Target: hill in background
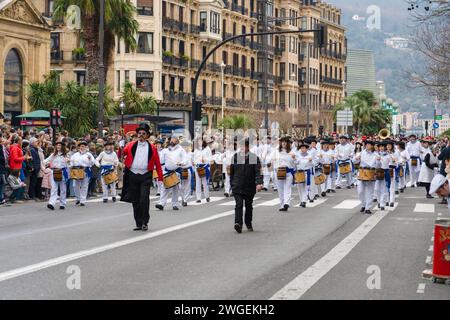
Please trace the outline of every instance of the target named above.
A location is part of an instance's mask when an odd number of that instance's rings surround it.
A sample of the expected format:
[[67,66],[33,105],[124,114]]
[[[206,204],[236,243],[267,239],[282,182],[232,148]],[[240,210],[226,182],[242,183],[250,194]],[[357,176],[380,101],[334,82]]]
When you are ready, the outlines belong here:
[[[409,80],[405,72],[423,67],[423,60],[416,55],[411,49],[395,49],[385,45],[385,39],[395,36],[408,38],[413,30],[413,23],[408,10],[408,4],[402,0],[326,0],[330,3],[342,9],[343,13],[343,24],[347,28],[348,48],[373,50],[374,54],[377,73],[377,79],[386,82],[386,95],[399,103],[401,112],[410,111],[420,111],[424,117],[431,117],[433,112],[432,100],[423,89],[412,89],[408,86]],[[367,29],[366,20],[371,14],[366,12],[367,8],[372,5],[380,6],[380,29]],[[356,14],[360,20],[352,19]]]

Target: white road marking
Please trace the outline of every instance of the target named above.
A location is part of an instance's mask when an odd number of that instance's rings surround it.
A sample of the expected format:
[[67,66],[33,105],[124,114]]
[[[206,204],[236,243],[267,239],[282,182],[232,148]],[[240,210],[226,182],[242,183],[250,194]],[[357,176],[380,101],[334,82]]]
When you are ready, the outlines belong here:
[[102,246],[86,250],[43,261],[38,263],[23,267],[0,273],[0,282],[35,272],[58,265],[82,258],[90,256],[135,243],[143,241],[193,226],[219,219],[227,216],[234,215],[234,209],[223,213],[214,215],[209,217],[174,226],[140,236],[127,239]]
[[344,200],[339,204],[333,207],[333,209],[353,209],[360,205],[362,203],[358,200]]
[[432,246],[431,244],[428,251],[432,252],[434,248],[433,244]]
[[388,213],[388,211],[380,211],[379,213],[372,215],[367,219],[356,229],[329,252],[314,264],[302,273],[280,290],[271,297],[270,300],[296,300],[300,298],[324,276],[340,262],[344,257],[348,255],[351,251]]
[[434,204],[416,203],[416,205],[414,209],[414,212],[430,213],[434,213],[435,211],[435,206]]
[[425,283],[421,283],[418,285],[417,292],[418,293],[419,293],[423,294],[425,289],[426,285]]
[[433,237],[432,235],[431,242],[434,242],[434,236]]
[[426,264],[431,264],[432,262],[432,257],[431,256],[427,256],[426,260]]
[[[218,204],[220,206],[235,206],[236,202],[233,200],[234,201],[230,201]],[[260,199],[259,197],[255,197],[254,200],[255,201]]]
[[254,206],[254,207],[267,206],[273,206],[278,205],[280,204],[280,200],[277,198],[274,199],[260,203]]
[[438,213],[438,216],[442,216],[442,213]]

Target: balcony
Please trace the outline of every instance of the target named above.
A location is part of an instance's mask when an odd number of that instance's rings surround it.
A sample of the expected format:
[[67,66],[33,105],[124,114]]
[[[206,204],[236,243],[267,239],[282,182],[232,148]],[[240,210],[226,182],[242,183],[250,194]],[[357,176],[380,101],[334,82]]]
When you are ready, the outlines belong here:
[[284,48],[276,47],[275,47],[274,51],[275,55],[277,55],[281,56],[285,50]]
[[188,33],[190,28],[190,27],[191,26],[186,23],[175,20],[170,18],[164,17],[163,16],[162,24],[164,29],[168,30],[181,32],[184,33]]
[[253,18],[258,19],[259,15],[257,12],[251,12],[250,14],[251,18]]
[[[255,105],[255,108],[258,109],[265,109],[265,105],[261,102],[257,102]],[[274,110],[276,109],[276,105],[272,103],[268,103],[267,106],[269,110]]]
[[72,53],[72,60],[76,62],[77,63],[84,63],[86,59],[85,54],[79,53]]
[[50,54],[51,62],[52,63],[61,63],[63,60],[63,51],[59,50],[52,50]]
[[200,26],[195,25],[191,24],[190,25],[190,33],[195,35],[199,35],[200,33]]
[[331,77],[321,76],[320,79],[321,82],[326,84],[333,85],[342,86],[342,80],[330,78]]
[[193,59],[191,59],[190,64],[190,68],[197,69],[199,68],[201,61]]
[[230,107],[243,108],[251,108],[252,104],[253,103],[249,100],[244,100],[232,98],[227,98],[226,101],[226,105]]
[[299,62],[303,62],[304,61],[305,55],[303,54],[299,54],[298,56],[298,60]]
[[231,6],[231,10],[235,12],[237,12],[243,15],[248,15],[249,10],[246,8],[242,6],[238,5],[234,3],[232,3]]
[[207,70],[211,71],[212,72],[221,72],[221,68],[219,64],[215,63],[208,63],[207,66]]
[[171,91],[163,91],[163,103],[170,103],[188,105],[190,104],[190,94],[182,92],[178,92],[178,93]]
[[334,107],[334,106],[330,104],[321,104],[320,107],[320,111],[332,111]]
[[278,106],[278,110],[280,111],[284,111],[282,112],[286,111],[287,108],[285,103],[280,103]]

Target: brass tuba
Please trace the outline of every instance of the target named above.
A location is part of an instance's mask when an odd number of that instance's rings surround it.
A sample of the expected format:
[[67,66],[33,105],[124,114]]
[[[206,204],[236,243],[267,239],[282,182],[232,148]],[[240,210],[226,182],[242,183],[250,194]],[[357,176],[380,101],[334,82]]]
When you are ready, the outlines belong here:
[[384,128],[379,131],[378,136],[381,140],[385,140],[386,139],[390,136],[390,132],[389,129],[385,128]]

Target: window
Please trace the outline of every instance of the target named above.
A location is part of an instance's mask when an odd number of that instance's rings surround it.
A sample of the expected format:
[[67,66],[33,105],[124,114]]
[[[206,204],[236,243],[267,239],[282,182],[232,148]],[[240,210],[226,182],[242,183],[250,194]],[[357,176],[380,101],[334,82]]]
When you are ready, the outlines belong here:
[[138,35],[138,40],[137,53],[153,54],[153,33],[145,32],[139,32]]
[[181,77],[179,79],[179,92],[184,92],[184,79],[185,78]]
[[51,41],[50,46],[52,51],[61,49],[60,48],[60,33],[57,32],[51,33]]
[[241,99],[244,100],[245,100],[245,87],[243,86],[241,86]]
[[162,36],[162,50],[165,51],[166,51],[167,46],[166,43],[166,37],[164,36]]
[[207,87],[207,83],[206,80],[202,80],[202,92],[203,96],[206,96],[207,92],[206,91]]
[[14,119],[13,116],[19,115],[23,108],[23,103],[22,99],[23,93],[23,68],[19,53],[16,49],[11,49],[8,53],[4,65],[4,87],[3,92],[4,96],[3,100],[4,104],[4,109],[7,113],[11,114],[11,119]]
[[116,39],[117,54],[120,54],[121,52],[120,48],[121,42],[117,37],[116,37],[115,41]]
[[280,64],[280,72],[279,76],[284,80],[286,79],[286,76],[285,71],[286,73],[285,63],[283,62],[281,63]]
[[179,55],[181,56],[185,54],[185,42],[182,40],[180,40],[179,45]]
[[212,11],[211,14],[211,19],[210,23],[211,23],[210,31],[213,33],[220,34],[220,14]]
[[47,17],[51,17],[53,13],[54,7],[54,1],[52,0],[47,0],[46,3],[46,15]]
[[279,99],[280,105],[285,105],[285,91],[283,90],[281,90],[279,94]]
[[170,77],[170,85],[169,90],[172,92],[176,91],[175,90],[175,77],[171,76]]
[[151,16],[153,16],[153,0],[137,0],[137,5],[136,3],[137,11],[138,15]]
[[228,63],[228,56],[226,51],[223,51],[222,54],[222,60],[226,66]]
[[137,88],[141,89],[144,92],[153,92],[153,80],[154,74],[153,76],[153,71],[136,71],[136,80]]
[[165,91],[166,87],[166,76],[164,75],[162,75],[161,82],[162,91]]
[[77,83],[79,86],[83,86],[85,85],[85,81],[86,73],[85,71],[78,71],[74,72],[76,73],[76,79]]
[[200,31],[202,32],[206,32],[207,28],[207,12],[205,11],[201,11],[200,14]]
[[130,82],[129,75],[129,70],[125,70],[125,83]]

